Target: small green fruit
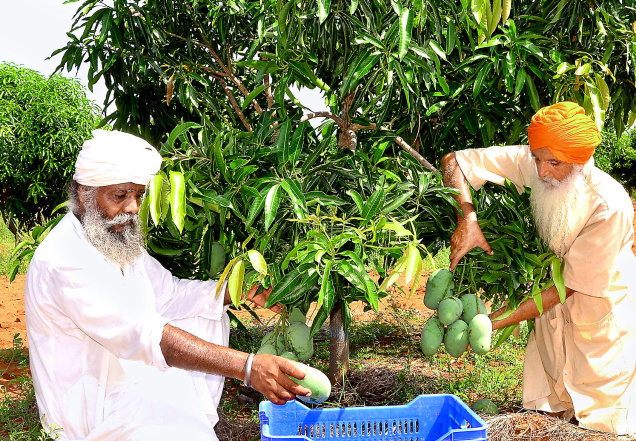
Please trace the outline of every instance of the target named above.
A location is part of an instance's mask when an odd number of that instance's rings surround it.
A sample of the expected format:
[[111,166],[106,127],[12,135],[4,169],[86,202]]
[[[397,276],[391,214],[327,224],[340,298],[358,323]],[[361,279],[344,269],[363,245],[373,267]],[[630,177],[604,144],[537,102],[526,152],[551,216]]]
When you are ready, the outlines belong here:
[[447,327],[444,338],[444,342],[446,350],[450,355],[456,358],[460,357],[466,350],[468,345],[468,326],[463,320],[458,320]]
[[498,415],[498,408],[491,400],[484,398],[476,400],[471,407],[475,412],[482,413],[489,415]]
[[469,324],[469,342],[471,346],[471,350],[477,354],[482,355],[486,354],[490,350],[492,334],[492,322],[486,314],[477,314]]
[[442,300],[439,304],[438,313],[441,323],[447,326],[451,325],[453,323],[460,318],[463,310],[462,302],[456,298],[452,297]]
[[426,290],[424,298],[424,303],[428,308],[433,310],[437,309],[440,302],[444,297],[448,295],[448,291],[451,291],[451,286],[449,286],[452,282],[452,273],[446,269],[442,268],[433,272],[429,277],[426,284]]
[[301,363],[296,363],[305,373],[305,377],[301,380],[295,378],[290,376],[291,379],[300,385],[305,387],[311,390],[311,396],[308,397],[297,395],[297,399],[312,404],[316,404],[324,402],[331,395],[331,384],[327,376],[322,372],[316,369]]
[[437,351],[443,340],[444,334],[444,327],[437,317],[431,317],[425,325],[422,332],[420,345],[424,355],[428,356],[432,355]]

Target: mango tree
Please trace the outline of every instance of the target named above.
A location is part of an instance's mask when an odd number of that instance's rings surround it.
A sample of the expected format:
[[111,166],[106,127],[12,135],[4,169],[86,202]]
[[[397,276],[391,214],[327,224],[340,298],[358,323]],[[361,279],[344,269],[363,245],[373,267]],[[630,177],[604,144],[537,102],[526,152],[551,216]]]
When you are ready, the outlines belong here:
[[[329,314],[333,325],[342,322],[342,347],[350,320],[349,303],[360,298],[374,308],[396,273],[416,274],[422,251],[440,249],[452,222],[450,190],[441,187],[433,163],[445,152],[458,148],[524,141],[524,127],[535,109],[563,96],[572,97],[591,109],[598,120],[611,115],[620,129],[630,114],[633,91],[631,60],[623,48],[632,48],[630,22],[633,12],[619,1],[576,8],[564,2],[496,1],[422,2],[362,0],[333,4],[328,0],[310,1],[150,2],[115,0],[111,6],[91,0],[81,4],[70,43],[60,50],[60,67],[69,69],[88,61],[90,82],[105,79],[117,109],[105,119],[117,128],[135,131],[156,143],[163,139],[164,176],[157,179],[145,208],[150,215],[148,245],[177,275],[212,277],[220,244],[232,259],[229,276],[237,287],[258,273],[249,251],[259,251],[270,265],[263,283],[276,286],[271,299],[300,306],[314,299],[320,306],[313,332]],[[330,110],[306,114],[291,86],[321,89]],[[607,32],[595,36],[588,52],[578,42],[602,26]],[[332,378],[341,377],[337,362],[346,367],[345,349],[333,364]],[[316,132],[307,123],[318,116],[327,120]],[[598,99],[603,82],[616,99]],[[376,267],[382,278],[379,285],[365,275]],[[569,14],[577,14],[584,29],[572,27]],[[561,30],[569,37],[550,37]]]

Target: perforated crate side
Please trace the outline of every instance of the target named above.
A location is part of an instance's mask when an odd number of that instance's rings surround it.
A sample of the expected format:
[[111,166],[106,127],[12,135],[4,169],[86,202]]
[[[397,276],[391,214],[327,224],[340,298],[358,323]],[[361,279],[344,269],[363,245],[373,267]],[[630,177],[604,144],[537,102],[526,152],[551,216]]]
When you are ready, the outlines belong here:
[[486,425],[471,409],[454,395],[421,395],[406,405],[392,406],[375,406],[348,408],[310,409],[295,400],[281,406],[275,405],[270,402],[262,402],[260,406],[261,434],[261,441],[353,441],[357,440],[372,441],[437,441],[486,440]]

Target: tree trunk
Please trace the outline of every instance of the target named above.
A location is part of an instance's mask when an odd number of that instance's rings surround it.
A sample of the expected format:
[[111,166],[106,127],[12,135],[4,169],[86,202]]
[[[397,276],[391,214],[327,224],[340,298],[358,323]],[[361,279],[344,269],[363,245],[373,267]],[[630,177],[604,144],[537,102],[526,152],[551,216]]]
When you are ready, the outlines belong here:
[[344,331],[342,311],[342,304],[340,300],[334,307],[330,314],[330,359],[329,378],[332,384],[341,384],[344,376],[349,372],[349,348],[348,333]]

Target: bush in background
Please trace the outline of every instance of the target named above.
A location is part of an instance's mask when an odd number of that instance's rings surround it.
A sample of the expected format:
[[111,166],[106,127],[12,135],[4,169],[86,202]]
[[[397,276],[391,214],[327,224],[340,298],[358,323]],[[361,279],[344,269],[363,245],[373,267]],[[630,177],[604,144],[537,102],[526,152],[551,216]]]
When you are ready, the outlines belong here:
[[630,129],[618,138],[612,128],[604,130],[602,134],[603,141],[597,148],[594,155],[595,161],[595,165],[612,176],[622,184],[633,198],[634,194],[634,188],[636,185],[636,130]]
[[87,98],[85,90],[78,81],[55,74],[48,78],[32,70],[9,63],[1,63],[0,68],[0,214],[14,236],[18,230],[31,227],[42,218],[47,219],[55,207],[65,200],[64,186],[72,176],[74,161],[81,145],[99,121],[99,108]]

